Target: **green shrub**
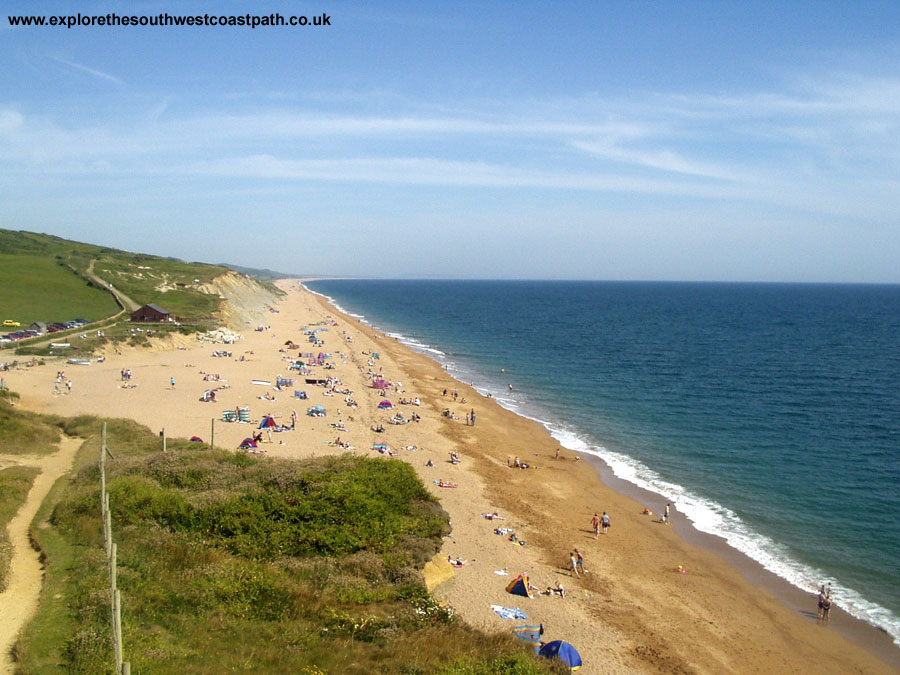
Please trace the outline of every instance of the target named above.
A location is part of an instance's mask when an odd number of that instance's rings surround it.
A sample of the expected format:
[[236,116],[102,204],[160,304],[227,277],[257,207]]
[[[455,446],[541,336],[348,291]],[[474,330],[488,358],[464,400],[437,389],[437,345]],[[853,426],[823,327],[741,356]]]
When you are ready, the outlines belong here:
[[[121,596],[125,656],[134,672],[215,674],[228,671],[340,673],[530,673],[551,672],[549,663],[537,660],[509,636],[487,636],[457,622],[452,612],[431,600],[424,587],[420,567],[439,549],[442,535],[448,531],[446,516],[406,463],[349,456],[301,461],[275,460],[222,451],[198,449],[185,441],[172,440],[164,456],[157,436],[145,427],[126,420],[107,421],[111,457],[106,464]],[[45,547],[48,589],[34,622],[15,646],[24,673],[59,667],[74,672],[111,672],[108,575],[101,539],[97,418],[43,418],[42,425],[86,437],[72,482],[57,490],[49,527],[35,536]]]

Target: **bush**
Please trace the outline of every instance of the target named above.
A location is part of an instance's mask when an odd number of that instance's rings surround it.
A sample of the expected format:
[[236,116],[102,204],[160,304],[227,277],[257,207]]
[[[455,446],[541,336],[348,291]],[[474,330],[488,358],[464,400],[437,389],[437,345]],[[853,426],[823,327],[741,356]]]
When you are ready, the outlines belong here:
[[[124,647],[134,672],[211,673],[252,669],[259,672],[356,673],[535,673],[552,671],[509,636],[486,636],[457,622],[451,610],[434,603],[425,590],[420,568],[439,549],[442,535],[448,531],[447,517],[407,464],[396,461],[344,457],[299,461],[274,460],[223,451],[200,450],[185,441],[171,441],[168,454],[159,453],[159,439],[146,428],[126,420],[108,420],[109,444],[116,458],[106,462],[114,538],[118,546],[118,586],[122,594]],[[47,562],[47,587],[55,589],[16,648],[24,672],[37,672],[52,663],[74,672],[110,672],[108,576],[99,520],[98,419],[87,417],[64,419],[45,417],[41,424],[88,438],[79,460],[80,468],[51,513],[51,528],[40,531],[38,540],[56,542]]]

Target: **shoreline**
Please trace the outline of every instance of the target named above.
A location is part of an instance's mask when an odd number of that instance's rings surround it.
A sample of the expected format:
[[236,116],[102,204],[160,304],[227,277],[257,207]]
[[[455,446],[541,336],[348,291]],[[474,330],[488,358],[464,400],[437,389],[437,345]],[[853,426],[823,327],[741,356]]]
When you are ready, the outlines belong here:
[[[551,459],[559,445],[541,424],[509,410],[453,378],[438,362],[338,310],[319,295],[301,289],[294,280],[268,319],[272,329],[257,333],[248,326],[245,340],[226,347],[235,357],[213,358],[214,345],[191,342],[163,351],[124,350],[88,367],[64,366],[76,382],[71,395],[52,396],[55,362],[9,374],[9,385],[21,394],[20,406],[39,412],[127,417],[172,436],[208,435],[211,418],[236,405],[250,405],[255,419],[268,412],[282,420],[316,402],[328,406],[330,418],[300,417],[296,431],[277,435],[264,448],[271,457],[296,458],[346,452],[333,444],[334,407],[343,407],[342,398],[328,398],[325,389],[307,386],[311,401],[297,401],[280,391],[275,402],[257,400],[270,389],[251,384],[254,379],[274,380],[276,372],[287,373],[285,338],[306,342],[297,327],[332,318],[339,322],[321,334],[336,363],[334,373],[353,391],[359,409],[345,410],[349,429],[340,435],[354,446],[353,453],[376,456],[372,443],[388,442],[400,460],[408,461],[450,515],[453,529],[438,558],[459,557],[471,561],[435,590],[471,626],[508,633],[514,624],[491,612],[490,603],[524,608],[532,622],[547,626],[546,640],[565,639],[576,645],[586,662],[582,672],[744,672],[816,669],[825,672],[895,672],[881,658],[844,639],[838,630],[822,629],[786,606],[769,591],[756,589],[732,563],[685,540],[672,528],[661,528],[640,514],[639,501],[605,485],[594,463],[571,461],[574,453],[566,449],[560,461]],[[369,427],[385,421],[387,414],[375,409],[383,394],[369,386],[367,360],[397,383],[388,396],[421,397],[421,408],[398,408],[421,413],[422,423],[387,428],[379,435]],[[537,587],[563,580],[570,594],[565,600],[546,597],[518,598],[504,592],[509,579],[497,578],[494,571],[506,568],[511,576],[527,570]],[[481,513],[500,511],[528,546],[516,546],[496,535]],[[216,446],[234,448],[256,425],[215,424]],[[198,375],[218,372],[229,382],[214,405],[197,401],[209,384]],[[567,552],[581,546],[592,574],[576,580],[565,568]],[[615,521],[609,537],[594,538],[588,527],[592,511],[608,510]],[[441,415],[448,405],[463,418],[470,406],[478,411],[477,428]],[[516,453],[539,467],[536,471],[508,469],[506,458]],[[455,388],[469,400],[464,409],[440,394],[444,387]],[[118,371],[125,366],[135,372],[132,388],[121,387]],[[440,490],[437,479],[453,481],[459,489]],[[459,451],[462,465],[447,463],[448,452]],[[675,574],[676,564],[686,564],[687,574]],[[362,354],[381,352],[380,361]]]
[[[804,591],[767,569],[761,564],[741,551],[729,545],[723,537],[698,531],[686,516],[675,509],[671,517],[674,531],[687,542],[716,554],[739,571],[748,582],[769,591],[790,610],[815,621],[817,599],[815,594]],[[900,649],[886,631],[835,606],[828,627],[833,628],[850,641],[868,651],[892,667],[900,670]],[[665,500],[660,496],[615,475],[611,467],[598,457],[591,456],[586,460],[594,464],[602,482],[614,490],[643,503]]]
[[[737,570],[750,583],[771,593],[788,609],[815,621],[816,595],[800,588],[773,572],[744,552],[730,545],[723,536],[699,531],[683,513],[674,509],[672,521],[674,531],[687,543],[715,554]],[[891,667],[900,670],[900,648],[885,630],[836,606],[834,607],[829,626]],[[609,488],[640,503],[651,505],[666,502],[666,497],[616,475],[613,469],[603,458],[589,452],[583,452],[582,457],[596,469],[599,479]],[[304,289],[318,297],[339,313],[373,330],[387,334],[386,330],[378,326],[365,315],[353,314],[328,295],[306,287],[305,282],[317,279],[296,279]],[[440,351],[440,345],[424,345],[406,335],[393,339],[412,351],[438,364],[453,379],[474,389],[483,386],[461,381],[429,352]],[[542,419],[531,417],[504,405],[498,399],[494,399],[500,407],[512,414],[540,425],[548,436],[553,432]],[[553,440],[565,449],[558,440]],[[567,448],[571,452],[577,451]]]

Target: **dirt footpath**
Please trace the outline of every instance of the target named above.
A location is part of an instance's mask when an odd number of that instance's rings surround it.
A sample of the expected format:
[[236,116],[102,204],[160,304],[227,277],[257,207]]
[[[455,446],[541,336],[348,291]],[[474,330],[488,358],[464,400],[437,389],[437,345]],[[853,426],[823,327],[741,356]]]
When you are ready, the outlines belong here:
[[43,570],[38,553],[32,546],[29,537],[29,528],[39,508],[56,480],[71,469],[75,455],[82,443],[82,439],[62,437],[58,451],[51,455],[40,456],[0,455],[0,464],[16,464],[40,468],[41,472],[36,478],[24,504],[8,525],[9,538],[13,548],[8,587],[0,596],[0,674],[12,673],[14,668],[11,652],[18,634],[33,615],[38,605],[43,579]]

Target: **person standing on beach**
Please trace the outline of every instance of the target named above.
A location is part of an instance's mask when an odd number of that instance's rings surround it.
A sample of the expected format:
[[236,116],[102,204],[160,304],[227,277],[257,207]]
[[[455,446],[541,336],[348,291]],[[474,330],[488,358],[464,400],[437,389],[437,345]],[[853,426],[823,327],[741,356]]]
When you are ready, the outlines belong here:
[[592,519],[591,523],[593,531],[595,535],[595,539],[598,539],[599,537],[601,523],[601,519],[599,515],[595,513]]
[[576,557],[576,562],[577,566],[581,568],[581,573],[586,575],[589,571],[585,569],[584,564],[584,558],[577,548],[575,548],[574,553]]
[[476,419],[476,415],[474,409],[472,409],[470,415],[471,422],[471,426],[475,426]]
[[580,577],[578,570],[578,561],[575,552],[570,552],[570,567],[575,577]]
[[670,503],[667,503],[664,512],[663,518],[664,524],[668,525],[669,523],[670,511]]
[[176,378],[172,377],[170,379],[171,388],[174,389],[175,387],[175,379]]
[[608,514],[604,511],[601,518],[601,522],[603,534],[607,534],[610,526],[610,518]]

